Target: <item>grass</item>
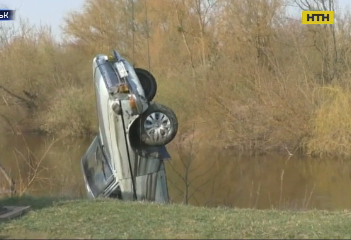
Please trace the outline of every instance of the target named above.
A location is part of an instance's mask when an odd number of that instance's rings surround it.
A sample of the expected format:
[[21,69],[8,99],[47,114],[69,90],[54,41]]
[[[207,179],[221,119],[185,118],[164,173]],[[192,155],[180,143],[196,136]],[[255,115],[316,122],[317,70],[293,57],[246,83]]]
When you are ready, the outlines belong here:
[[195,238],[308,238],[351,238],[351,228],[349,224],[351,220],[351,212],[303,211],[294,212],[290,211],[239,209],[195,207],[175,204],[164,205],[142,202],[125,202],[113,200],[55,200],[51,198],[42,199],[27,198],[8,199],[1,201],[13,204],[31,204],[34,209],[22,217],[11,221],[0,223],[1,239],[28,238],[86,238],[98,238],[102,239],[131,238],[137,239],[144,238],[174,238],[178,239]]

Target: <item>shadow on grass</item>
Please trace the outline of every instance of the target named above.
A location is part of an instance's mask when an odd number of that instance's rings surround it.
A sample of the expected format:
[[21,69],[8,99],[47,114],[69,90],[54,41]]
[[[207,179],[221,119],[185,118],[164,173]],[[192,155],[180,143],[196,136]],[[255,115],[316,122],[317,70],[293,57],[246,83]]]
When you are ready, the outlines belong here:
[[[47,207],[51,207],[62,202],[66,200],[73,200],[73,198],[63,197],[42,197],[22,196],[18,196],[14,197],[8,197],[0,198],[0,209],[1,207],[10,206],[29,206],[31,207],[30,211],[34,211],[42,209]],[[6,220],[0,221],[0,225],[7,222],[12,220],[13,219],[10,219]],[[2,235],[0,235],[0,239],[7,239],[7,237]],[[19,215],[18,217],[14,217],[16,218],[20,217]]]
[[18,196],[14,197],[12,197],[0,198],[0,206],[30,206],[32,211],[33,210],[38,210],[44,208],[53,206],[56,203],[67,200],[72,200],[72,198],[62,197],[42,197],[22,196],[20,197]]

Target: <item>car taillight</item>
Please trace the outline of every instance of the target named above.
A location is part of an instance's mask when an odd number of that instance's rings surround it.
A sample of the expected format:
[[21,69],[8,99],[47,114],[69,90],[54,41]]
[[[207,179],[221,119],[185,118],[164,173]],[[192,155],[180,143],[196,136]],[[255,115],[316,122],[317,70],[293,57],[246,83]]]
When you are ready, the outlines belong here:
[[122,84],[118,86],[118,92],[123,93],[128,93],[129,92],[129,88],[128,88],[127,84]]
[[129,95],[129,101],[130,107],[134,110],[136,110],[137,109],[137,105],[135,96],[133,95]]

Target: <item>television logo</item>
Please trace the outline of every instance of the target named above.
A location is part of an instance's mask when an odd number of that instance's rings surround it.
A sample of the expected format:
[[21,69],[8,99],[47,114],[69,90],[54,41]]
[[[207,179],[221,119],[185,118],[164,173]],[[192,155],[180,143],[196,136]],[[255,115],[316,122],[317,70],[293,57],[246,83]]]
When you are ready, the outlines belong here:
[[0,21],[14,20],[15,14],[15,10],[8,10],[0,9]]
[[334,24],[334,11],[302,11],[302,24]]

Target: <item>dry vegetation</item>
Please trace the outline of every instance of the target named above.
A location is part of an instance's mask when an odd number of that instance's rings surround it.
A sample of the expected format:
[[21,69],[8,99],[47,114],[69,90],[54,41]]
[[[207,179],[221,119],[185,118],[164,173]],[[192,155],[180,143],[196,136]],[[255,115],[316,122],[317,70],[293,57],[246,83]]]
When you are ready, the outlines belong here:
[[128,0],[87,0],[81,11],[68,13],[63,24],[64,33],[63,42],[56,41],[48,28],[31,26],[29,22],[22,22],[19,28],[11,26],[7,22],[0,25],[0,73],[0,110],[1,132],[15,132],[19,131],[53,133],[65,132],[74,135],[84,135],[96,132],[96,121],[94,91],[92,81],[91,61],[95,54],[109,52],[115,48],[139,67],[149,68],[158,80],[159,88],[157,99],[174,109],[178,116],[181,127],[177,142],[185,143],[193,138],[197,144],[213,145],[246,151],[263,152],[282,149],[286,147],[292,151],[314,154],[351,155],[350,91],[351,24],[349,12],[339,10],[333,0],[310,0],[297,1],[300,8],[309,9],[336,10],[336,25],[302,25],[301,20],[288,17],[287,8],[291,1],[273,0],[138,0],[133,4]]

